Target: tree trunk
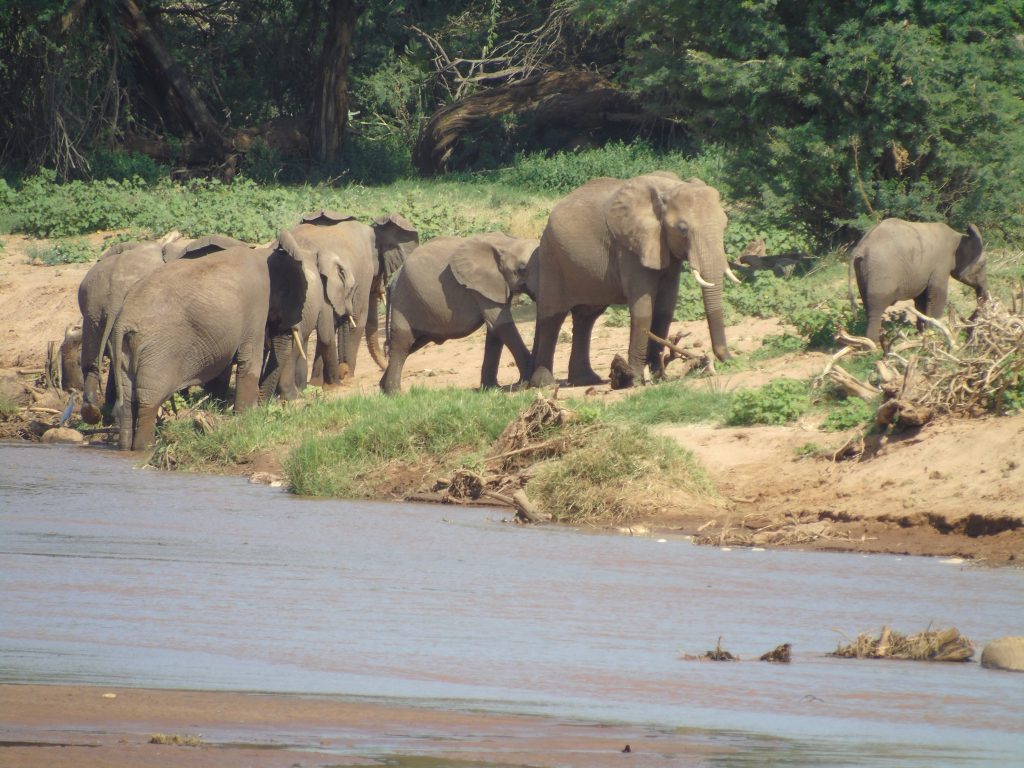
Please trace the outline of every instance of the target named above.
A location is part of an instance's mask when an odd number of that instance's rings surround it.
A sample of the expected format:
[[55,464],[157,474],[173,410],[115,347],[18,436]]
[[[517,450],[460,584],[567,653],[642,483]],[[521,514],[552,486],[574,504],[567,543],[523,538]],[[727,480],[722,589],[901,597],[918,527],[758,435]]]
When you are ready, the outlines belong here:
[[362,10],[353,0],[331,0],[328,24],[323,44],[317,90],[312,112],[313,122],[311,141],[311,150],[314,158],[322,162],[329,162],[335,159],[342,145],[349,111],[348,70],[355,24]]
[[222,132],[204,101],[192,87],[180,66],[173,59],[159,34],[135,0],[117,0],[116,7],[121,21],[142,64],[152,79],[152,83],[163,98],[164,108],[172,112],[166,116],[180,122],[212,148],[224,149],[224,140]]

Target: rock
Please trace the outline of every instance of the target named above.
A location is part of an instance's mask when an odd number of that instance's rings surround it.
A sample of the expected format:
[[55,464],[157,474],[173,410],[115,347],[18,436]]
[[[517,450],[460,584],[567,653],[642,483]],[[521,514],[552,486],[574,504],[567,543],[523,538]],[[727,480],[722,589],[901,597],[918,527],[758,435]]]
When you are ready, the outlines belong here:
[[42,442],[47,443],[60,443],[79,444],[84,442],[84,436],[77,430],[71,428],[61,427],[46,430],[42,437]]
[[981,655],[981,666],[988,668],[1024,672],[1024,636],[1005,636],[988,643],[984,648]]

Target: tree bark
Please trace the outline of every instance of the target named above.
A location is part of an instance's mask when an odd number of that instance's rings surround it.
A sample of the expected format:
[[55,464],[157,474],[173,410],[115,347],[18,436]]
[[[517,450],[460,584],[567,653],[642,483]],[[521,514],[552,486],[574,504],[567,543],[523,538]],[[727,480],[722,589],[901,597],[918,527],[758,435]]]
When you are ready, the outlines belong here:
[[205,102],[191,85],[182,69],[170,54],[158,32],[135,0],[117,0],[116,6],[118,14],[143,65],[163,99],[165,107],[174,113],[168,116],[178,120],[205,143],[220,150],[224,148],[224,140],[221,128],[214,119]]
[[314,158],[322,162],[329,162],[335,160],[342,145],[349,111],[348,69],[352,51],[352,42],[355,25],[363,8],[351,0],[331,0],[328,24],[323,44],[316,97],[312,112],[313,122],[311,141],[311,148]]

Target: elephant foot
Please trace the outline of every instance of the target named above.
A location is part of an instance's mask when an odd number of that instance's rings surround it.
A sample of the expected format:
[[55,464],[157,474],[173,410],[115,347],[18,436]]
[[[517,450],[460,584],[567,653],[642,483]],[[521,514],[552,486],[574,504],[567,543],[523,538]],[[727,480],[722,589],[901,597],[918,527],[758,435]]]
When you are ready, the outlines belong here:
[[85,403],[81,408],[80,414],[83,421],[90,424],[96,424],[100,422],[102,418],[102,413],[98,407],[92,403]]
[[552,372],[548,369],[543,367],[538,367],[533,373],[530,379],[529,385],[533,388],[538,388],[552,386],[555,382]]
[[592,369],[577,373],[570,372],[569,381],[569,386],[592,386],[602,384],[605,380]]

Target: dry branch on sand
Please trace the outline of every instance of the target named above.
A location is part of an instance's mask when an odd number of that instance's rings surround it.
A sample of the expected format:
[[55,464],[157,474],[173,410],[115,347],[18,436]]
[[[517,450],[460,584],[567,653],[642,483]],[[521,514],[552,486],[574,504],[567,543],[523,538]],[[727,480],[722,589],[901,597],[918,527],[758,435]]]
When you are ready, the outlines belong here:
[[533,403],[506,427],[496,440],[484,461],[485,468],[483,474],[464,468],[456,470],[450,478],[439,479],[435,487],[448,501],[476,500],[482,497],[516,508],[518,520],[535,523],[548,520],[549,516],[541,512],[529,499],[523,489],[529,477],[529,469],[535,461],[563,454],[570,448],[570,436],[550,432],[574,419],[575,414],[561,406],[556,399],[538,396]]
[[877,639],[866,633],[861,633],[853,643],[838,646],[833,656],[849,658],[886,658],[910,660],[963,662],[971,660],[974,652],[973,644],[955,628],[934,631],[930,630],[911,635],[904,635],[893,631],[888,627],[883,627]]

